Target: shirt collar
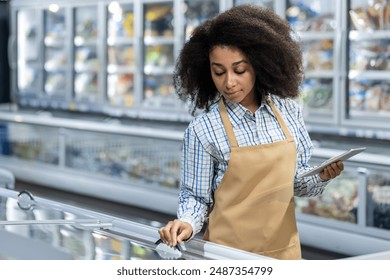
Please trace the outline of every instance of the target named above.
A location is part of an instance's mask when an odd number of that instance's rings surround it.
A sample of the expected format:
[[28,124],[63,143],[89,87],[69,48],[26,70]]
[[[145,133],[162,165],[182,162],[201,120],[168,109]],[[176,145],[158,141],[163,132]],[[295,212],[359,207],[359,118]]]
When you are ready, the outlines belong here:
[[[224,99],[227,108],[228,114],[231,118],[232,126],[235,127],[241,123],[243,118],[246,116],[251,120],[255,121],[257,117],[253,116],[252,112],[240,104],[238,103],[232,103]],[[255,114],[258,114],[260,110],[261,110],[265,109],[270,115],[274,116],[272,109],[268,103],[264,100]]]

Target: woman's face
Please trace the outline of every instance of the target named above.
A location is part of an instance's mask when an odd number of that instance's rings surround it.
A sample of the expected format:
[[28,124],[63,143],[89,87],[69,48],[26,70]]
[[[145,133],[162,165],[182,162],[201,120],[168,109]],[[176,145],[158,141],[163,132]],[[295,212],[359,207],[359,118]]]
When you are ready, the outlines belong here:
[[230,102],[235,103],[239,103],[253,112],[258,109],[258,105],[254,94],[255,76],[254,69],[244,54],[238,48],[223,46],[215,46],[211,51],[209,55],[212,79],[218,91]]

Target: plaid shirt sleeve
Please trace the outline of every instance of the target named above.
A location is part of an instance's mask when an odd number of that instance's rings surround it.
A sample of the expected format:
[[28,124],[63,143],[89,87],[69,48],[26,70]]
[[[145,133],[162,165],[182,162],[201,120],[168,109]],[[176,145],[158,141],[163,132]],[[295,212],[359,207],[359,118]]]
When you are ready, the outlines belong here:
[[326,186],[329,182],[329,180],[324,181],[320,178],[318,174],[314,176],[306,177],[299,179],[296,177],[300,174],[313,168],[309,164],[309,160],[312,156],[313,146],[309,135],[307,130],[305,126],[301,108],[297,106],[296,108],[297,112],[296,123],[298,133],[295,140],[297,141],[297,171],[295,176],[294,185],[294,195],[301,197],[309,197],[316,196],[322,194]]
[[181,188],[179,196],[178,218],[191,224],[193,228],[193,235],[201,231],[204,222],[207,217],[209,208],[212,203],[212,199],[211,188],[214,175],[214,166],[213,159],[209,153],[203,147],[191,124],[186,130],[184,135],[182,156],[181,161],[182,166],[181,179]]

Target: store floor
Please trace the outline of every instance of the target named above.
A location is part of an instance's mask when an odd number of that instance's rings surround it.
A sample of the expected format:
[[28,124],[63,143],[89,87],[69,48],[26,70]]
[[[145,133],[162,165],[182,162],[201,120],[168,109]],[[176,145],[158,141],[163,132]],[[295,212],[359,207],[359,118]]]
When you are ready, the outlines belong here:
[[[130,220],[149,225],[153,221],[155,226],[159,224],[163,225],[167,221],[176,217],[162,213],[151,211],[148,210],[114,202],[103,200],[50,188],[30,184],[25,182],[17,181],[14,188],[18,191],[26,190],[39,197],[46,198],[56,201],[83,208],[125,219]],[[322,250],[302,245],[302,253],[303,259],[310,260],[330,260],[344,258],[349,256]]]

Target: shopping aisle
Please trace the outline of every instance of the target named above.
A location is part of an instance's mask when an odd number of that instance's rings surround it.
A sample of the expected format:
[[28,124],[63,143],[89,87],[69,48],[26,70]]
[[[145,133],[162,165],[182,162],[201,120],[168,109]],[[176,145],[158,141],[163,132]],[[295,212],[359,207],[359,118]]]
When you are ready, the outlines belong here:
[[[17,180],[15,188],[18,191],[26,190],[37,196],[50,199],[56,201],[91,210],[144,224],[156,226],[161,225],[161,226],[167,221],[176,217],[167,214],[156,212],[127,205],[108,201],[54,189],[35,185]],[[309,260],[330,260],[344,258],[349,256],[327,251],[305,246],[302,246],[302,254],[304,259]]]

